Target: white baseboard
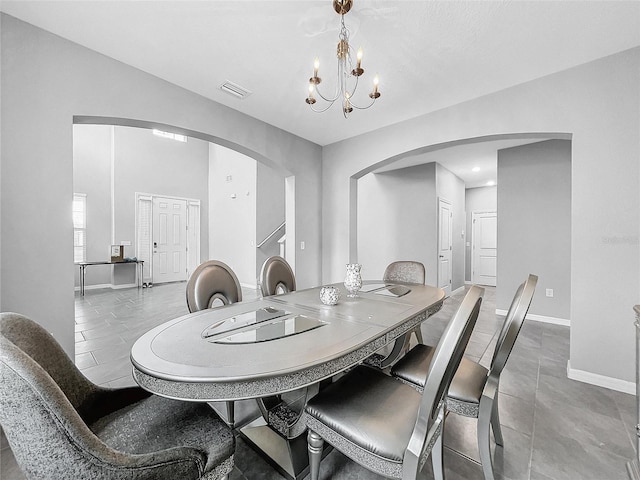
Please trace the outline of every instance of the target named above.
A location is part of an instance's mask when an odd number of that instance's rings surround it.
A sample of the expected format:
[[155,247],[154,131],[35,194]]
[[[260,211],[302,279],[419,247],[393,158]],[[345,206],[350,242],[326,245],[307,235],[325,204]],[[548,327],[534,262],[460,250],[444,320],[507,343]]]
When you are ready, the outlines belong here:
[[[85,285],[85,291],[87,290],[104,289],[108,288],[112,288],[112,284],[98,284],[94,285]],[[76,291],[80,291],[80,287],[76,286],[74,290]]]
[[114,285],[110,285],[110,288],[115,289],[113,290],[120,289],[131,288],[139,286],[135,283],[131,283],[133,284],[126,284]]
[[636,385],[635,383],[593,373],[571,368],[569,360],[567,363],[567,375],[570,379],[597,386],[634,395],[636,394]]
[[[539,315],[528,313],[525,319],[531,320],[562,326],[570,327],[570,319],[565,319],[553,317]],[[506,316],[509,311],[501,309],[496,309],[496,315]]]
[[463,292],[465,288],[464,284],[463,286],[460,287],[453,291],[452,291],[451,295],[455,295],[455,294]]
[[260,286],[255,284],[243,283],[241,281],[241,287],[254,290],[259,290],[260,288]]
[[[123,284],[119,285],[107,284],[85,285],[85,291],[89,290],[104,289],[120,289],[136,287],[139,286],[135,283],[130,284]],[[80,287],[78,285],[73,289],[76,291],[80,291]]]

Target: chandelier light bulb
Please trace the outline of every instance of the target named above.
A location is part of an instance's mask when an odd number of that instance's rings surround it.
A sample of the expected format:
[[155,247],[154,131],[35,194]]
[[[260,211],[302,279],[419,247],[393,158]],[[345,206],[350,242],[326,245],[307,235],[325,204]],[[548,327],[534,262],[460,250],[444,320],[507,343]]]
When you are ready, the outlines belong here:
[[319,64],[319,59],[317,56],[314,61],[314,75],[312,76],[316,77],[318,76]]
[[312,105],[317,102],[316,101],[313,95],[314,89],[314,84],[312,83],[310,83],[308,89],[308,96],[306,100],[306,103],[310,105]]
[[378,90],[379,84],[379,77],[377,73],[374,77],[373,82],[373,89],[372,93],[368,94],[370,95],[368,96],[374,100],[380,97],[381,94],[380,94]]
[[363,54],[363,51],[361,47],[360,47],[357,52],[357,69],[360,69],[361,67],[361,62]]

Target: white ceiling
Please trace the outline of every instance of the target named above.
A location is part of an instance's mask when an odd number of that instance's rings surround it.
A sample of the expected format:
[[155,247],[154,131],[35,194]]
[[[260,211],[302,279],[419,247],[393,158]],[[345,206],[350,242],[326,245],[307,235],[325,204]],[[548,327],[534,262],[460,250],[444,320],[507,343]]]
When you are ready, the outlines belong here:
[[[334,84],[335,54],[340,17],[333,10],[330,0],[249,1],[131,0],[1,0],[0,9],[6,13],[316,143],[326,145],[531,80],[640,45],[640,1],[406,1],[356,0],[344,20],[351,33],[351,45],[364,50],[362,94],[368,93],[374,73],[379,73],[381,97],[371,109],[353,112],[346,120],[337,104],[323,114],[312,113],[304,101],[315,56],[320,58],[320,75],[327,88]],[[253,93],[242,101],[218,89],[226,79],[242,86]]]

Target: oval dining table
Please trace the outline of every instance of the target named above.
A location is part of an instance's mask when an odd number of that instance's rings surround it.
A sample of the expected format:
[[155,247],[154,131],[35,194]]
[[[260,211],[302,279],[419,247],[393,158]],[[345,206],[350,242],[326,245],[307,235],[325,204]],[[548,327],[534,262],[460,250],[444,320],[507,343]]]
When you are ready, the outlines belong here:
[[[349,297],[342,283],[333,285],[342,291],[338,304],[331,306],[321,304],[319,287],[229,305],[188,314],[162,324],[142,335],[134,344],[131,351],[134,378],[141,387],[155,394],[176,399],[207,402],[257,399],[263,417],[239,429],[240,433],[256,448],[266,454],[270,463],[286,477],[297,480],[305,475],[308,470],[305,438],[302,434],[306,427],[300,420],[306,401],[318,391],[320,383],[363,362],[382,368],[390,365],[406,350],[410,333],[430,316],[441,309],[446,292],[434,286],[372,281],[365,281],[356,297]],[[281,400],[281,394],[303,391],[301,405],[293,409]]]

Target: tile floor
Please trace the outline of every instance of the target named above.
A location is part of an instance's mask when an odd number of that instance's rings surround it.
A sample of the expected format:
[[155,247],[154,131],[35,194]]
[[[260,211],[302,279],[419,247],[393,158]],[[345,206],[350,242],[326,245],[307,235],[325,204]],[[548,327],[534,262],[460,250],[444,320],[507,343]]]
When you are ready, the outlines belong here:
[[[569,328],[532,321],[526,321],[501,379],[500,412],[506,447],[497,449],[495,456],[497,478],[508,480],[627,480],[625,463],[634,456],[635,397],[567,379],[566,368],[569,351]],[[133,384],[128,352],[136,338],[157,324],[187,313],[183,283],[154,286],[150,289],[104,290],[87,290],[85,298],[76,293],[76,363],[86,376],[96,383],[116,387]],[[483,477],[477,454],[475,421],[452,414],[447,417],[445,433],[445,471],[447,480],[479,480]],[[470,357],[487,365],[493,352],[495,331],[503,318],[495,316],[495,289],[487,288],[481,313],[466,353]],[[239,438],[232,480],[279,480],[283,478]],[[334,450],[322,462],[320,480],[365,480],[382,478],[361,467]],[[436,343],[464,294],[459,292],[447,300],[442,310],[423,325],[425,343]],[[0,478],[4,480],[24,480],[2,434],[2,459],[0,465]],[[239,409],[240,423],[255,412],[251,402],[246,402]],[[428,465],[420,476],[421,480],[433,478]],[[246,300],[258,295],[251,289],[242,292]]]

